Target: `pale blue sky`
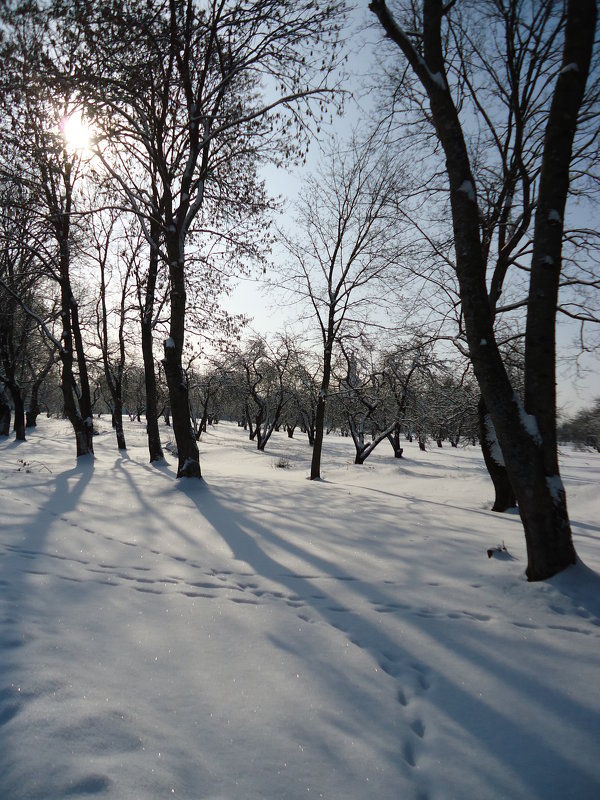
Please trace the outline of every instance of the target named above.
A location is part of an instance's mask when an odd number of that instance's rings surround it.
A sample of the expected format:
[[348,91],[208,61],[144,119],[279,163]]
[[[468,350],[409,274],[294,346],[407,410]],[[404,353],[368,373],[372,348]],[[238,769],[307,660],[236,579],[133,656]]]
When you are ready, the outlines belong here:
[[[578,337],[579,327],[577,323],[568,322],[562,318],[557,335],[559,346],[558,403],[568,417],[581,408],[591,405],[594,399],[600,396],[600,353],[586,353],[576,358],[578,349],[574,344]],[[233,313],[244,313],[252,317],[252,329],[265,334],[282,331],[287,323],[292,323],[300,317],[301,307],[288,307],[273,295],[268,296],[264,290],[265,279],[261,276],[255,279],[242,279],[225,306]],[[374,30],[364,30],[364,22],[371,19],[364,3],[355,14],[349,70],[352,76],[352,85],[358,87],[362,76],[374,67],[373,46],[378,40],[378,32]],[[301,185],[303,176],[317,168],[319,156],[318,147],[313,145],[305,168],[282,170],[268,169],[265,173],[270,191],[274,194],[280,194],[286,199],[288,211],[282,218],[283,227],[289,228],[292,223],[292,204]],[[353,102],[347,102],[345,117],[334,120],[333,131],[342,136],[347,135],[359,120],[361,113]],[[276,260],[285,258],[284,252],[276,254]],[[327,134],[326,126],[323,130],[323,139]]]

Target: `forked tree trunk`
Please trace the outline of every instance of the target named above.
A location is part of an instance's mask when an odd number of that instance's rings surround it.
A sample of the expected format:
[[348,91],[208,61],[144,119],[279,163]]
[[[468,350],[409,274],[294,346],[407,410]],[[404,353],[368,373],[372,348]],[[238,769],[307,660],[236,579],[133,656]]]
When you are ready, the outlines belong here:
[[403,449],[400,443],[400,425],[397,423],[393,431],[389,433],[387,437],[393,449],[395,458],[402,458],[403,453]]
[[41,373],[37,375],[32,384],[29,402],[29,406],[26,412],[26,428],[31,428],[36,427],[37,422],[37,418],[41,410],[39,403],[39,392],[44,381],[55,362],[55,355],[52,353]]

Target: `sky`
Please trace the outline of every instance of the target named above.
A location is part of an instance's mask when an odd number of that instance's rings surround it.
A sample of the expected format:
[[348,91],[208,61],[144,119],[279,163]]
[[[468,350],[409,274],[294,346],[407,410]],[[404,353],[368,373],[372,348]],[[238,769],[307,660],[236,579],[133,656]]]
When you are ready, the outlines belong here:
[[[581,352],[579,345],[579,325],[560,316],[557,331],[558,356],[557,387],[558,409],[567,417],[592,404],[600,395],[600,352]],[[350,86],[358,101],[349,98],[346,103],[346,114],[341,118],[335,118],[332,126],[323,125],[322,141],[332,133],[343,138],[347,136],[362,118],[371,114],[372,105],[361,89],[368,74],[374,69],[379,31],[371,25],[373,16],[360,5],[352,14],[349,69],[351,75]],[[226,303],[227,310],[248,315],[251,319],[251,330],[265,335],[281,332],[284,328],[306,322],[306,310],[285,302],[282,294],[267,290],[267,282],[270,277],[268,273],[241,279]],[[307,172],[319,170],[319,143],[313,143],[306,167],[278,169],[269,167],[264,171],[265,179],[272,194],[281,196],[284,202],[284,211],[278,221],[285,230],[293,230],[293,205]],[[287,257],[283,248],[276,248],[273,257],[275,267]]]

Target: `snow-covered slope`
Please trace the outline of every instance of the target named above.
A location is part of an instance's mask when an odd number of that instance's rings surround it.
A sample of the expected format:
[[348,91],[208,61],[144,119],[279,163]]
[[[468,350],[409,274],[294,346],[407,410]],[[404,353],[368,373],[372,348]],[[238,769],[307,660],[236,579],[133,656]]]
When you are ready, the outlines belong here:
[[[107,422],[101,420],[95,460],[77,464],[68,424],[44,419],[26,443],[0,442],[0,799],[15,800],[103,797],[112,800],[198,799],[231,800],[326,798],[333,800],[596,800],[600,788],[600,455],[566,449],[561,456],[577,549],[583,562],[547,583],[531,585],[524,580],[524,542],[518,516],[489,513],[491,490],[477,448],[419,451],[407,442],[403,461],[395,461],[384,443],[362,467],[352,465],[352,442],[329,436],[325,442],[323,482],[307,481],[310,452],[305,438],[274,434],[265,454],[257,452],[239,428],[225,423],[214,427],[200,444],[204,482],[174,481],[175,463],[158,468],[148,465],[143,424],[127,426],[128,454],[119,454]],[[486,550],[504,542],[508,551],[488,560]]]

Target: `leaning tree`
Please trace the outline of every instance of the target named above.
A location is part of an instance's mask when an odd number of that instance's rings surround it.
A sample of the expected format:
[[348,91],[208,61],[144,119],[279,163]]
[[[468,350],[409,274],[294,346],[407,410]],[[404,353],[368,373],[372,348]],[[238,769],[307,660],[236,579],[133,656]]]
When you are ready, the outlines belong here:
[[[428,123],[443,150],[453,227],[456,271],[468,350],[484,402],[492,420],[524,526],[528,557],[527,575],[530,580],[543,580],[576,562],[564,490],[559,471],[556,444],[555,328],[562,261],[564,220],[575,141],[593,50],[597,12],[595,0],[579,0],[565,4],[546,2],[527,4],[511,0],[495,0],[463,10],[460,3],[425,0],[392,12],[384,0],[373,0],[369,5],[392,44],[400,52],[421,89]],[[455,91],[461,84],[453,79],[456,62],[454,46],[461,47],[461,40],[453,40],[453,15],[462,14],[462,24],[470,18],[481,34],[486,15],[506,12],[513,24],[506,29],[505,47],[519,49],[521,39],[532,29],[540,13],[552,22],[558,14],[558,24],[543,29],[543,42],[548,58],[562,45],[562,59],[550,75],[544,75],[543,87],[549,87],[547,102],[538,108],[535,123],[545,133],[539,150],[541,161],[535,187],[527,183],[517,147],[514,186],[520,191],[535,191],[530,259],[527,269],[524,400],[516,392],[503,361],[494,326],[497,300],[505,279],[502,270],[511,263],[509,258],[492,277],[491,291],[486,282],[486,240],[482,233],[477,155],[467,143],[471,119],[464,119],[464,95]],[[518,220],[504,216],[506,244]],[[483,102],[473,108],[486,125],[487,108]],[[510,184],[504,189],[510,212]],[[530,91],[543,91],[536,84]]]

